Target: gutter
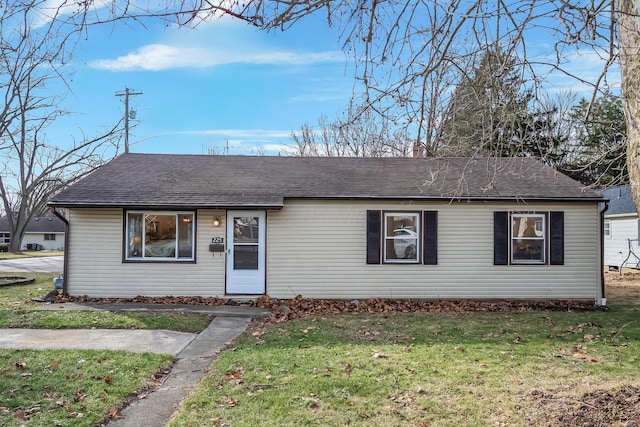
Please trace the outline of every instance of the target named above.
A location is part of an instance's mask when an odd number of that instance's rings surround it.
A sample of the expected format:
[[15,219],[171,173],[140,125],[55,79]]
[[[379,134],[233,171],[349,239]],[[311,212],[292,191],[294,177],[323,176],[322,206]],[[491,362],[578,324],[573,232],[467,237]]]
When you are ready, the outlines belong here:
[[277,202],[254,203],[250,202],[244,203],[233,202],[225,203],[181,203],[177,204],[137,203],[132,203],[128,201],[92,202],[87,203],[79,201],[53,201],[49,203],[49,207],[78,208],[103,208],[136,209],[169,209],[173,210],[188,209],[271,209],[278,210],[283,209],[286,200],[298,200],[373,201],[404,201],[408,200],[419,202],[490,202],[527,203],[560,203],[564,202],[579,203],[608,202],[601,197],[564,197],[552,198],[537,196],[512,196],[508,197],[492,196],[424,196],[408,195],[390,196],[355,194],[353,195],[328,195],[306,196],[294,195],[284,196]]
[[69,252],[70,230],[70,225],[68,220],[62,215],[58,212],[54,206],[50,207],[50,211],[57,217],[65,224],[65,241],[64,248],[63,271],[62,291],[63,295],[68,295],[67,288],[68,256]]
[[609,204],[608,201],[604,201],[604,207],[600,213],[600,236],[601,240],[600,243],[601,257],[600,261],[601,279],[600,277],[601,285],[601,292],[600,307],[606,307],[606,294],[604,272],[604,218],[605,214],[609,208]]

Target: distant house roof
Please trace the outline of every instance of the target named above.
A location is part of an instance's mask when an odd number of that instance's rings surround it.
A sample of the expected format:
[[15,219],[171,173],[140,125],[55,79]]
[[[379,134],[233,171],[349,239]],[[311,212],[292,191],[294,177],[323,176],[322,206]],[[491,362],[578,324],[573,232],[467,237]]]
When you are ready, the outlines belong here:
[[[65,233],[65,225],[63,221],[57,217],[53,216],[47,216],[45,217],[36,217],[31,219],[27,225],[26,232],[35,233]],[[6,217],[0,217],[0,232],[9,233],[9,225]]]
[[282,207],[286,198],[325,199],[405,199],[474,200],[602,200],[600,194],[567,177],[531,158],[366,158],[235,156],[140,154],[131,153],[121,155],[57,195],[50,202],[51,206],[82,207],[161,207],[170,208],[193,207],[219,208],[240,207]]
[[604,216],[612,215],[637,214],[637,210],[632,197],[630,185],[623,185],[614,187],[601,191],[601,194],[607,199],[609,199],[609,207]]

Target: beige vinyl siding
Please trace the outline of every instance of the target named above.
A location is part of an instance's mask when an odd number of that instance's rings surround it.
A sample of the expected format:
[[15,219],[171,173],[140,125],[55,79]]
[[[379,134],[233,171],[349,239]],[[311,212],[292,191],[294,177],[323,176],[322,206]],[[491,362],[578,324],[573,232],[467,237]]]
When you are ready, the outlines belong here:
[[[267,291],[271,297],[290,298],[300,294],[308,297],[354,299],[368,297],[395,298],[550,298],[597,299],[599,295],[599,264],[600,250],[598,205],[594,203],[515,204],[454,202],[450,203],[299,201],[288,200],[283,211],[268,212]],[[396,265],[392,264],[366,265],[366,213],[368,209],[394,211],[438,210],[438,265]],[[565,215],[565,264],[560,266],[535,265],[493,266],[493,211],[563,211]]]
[[[224,296],[224,254],[209,252],[209,245],[212,237],[225,237],[224,211],[199,210],[196,214],[196,263],[185,262],[123,262],[123,209],[70,209],[69,220],[70,224],[68,262],[67,291],[72,295],[87,295],[93,297],[133,297],[138,295],[155,296],[178,295]],[[214,217],[221,218],[221,223],[219,227],[212,226]]]
[[[599,299],[600,257],[599,212],[597,203],[548,203],[526,204],[475,202],[436,203],[432,202],[321,201],[287,200],[284,209],[267,212],[266,260],[267,292],[272,297],[291,298],[297,295],[320,298],[360,299],[371,297],[392,298],[464,298]],[[97,297],[117,297],[182,295],[225,296],[225,254],[208,252],[212,237],[225,237],[226,212],[217,210],[197,210],[196,215],[196,263],[170,262],[123,263],[123,209],[69,209],[70,224],[67,285],[69,294]],[[549,212],[562,210],[565,215],[565,264],[560,266],[536,265],[493,266],[493,215],[495,211]],[[395,212],[433,210],[438,211],[438,265],[402,264],[366,265],[366,211],[370,209]],[[222,221],[218,227],[212,226],[215,216]]]

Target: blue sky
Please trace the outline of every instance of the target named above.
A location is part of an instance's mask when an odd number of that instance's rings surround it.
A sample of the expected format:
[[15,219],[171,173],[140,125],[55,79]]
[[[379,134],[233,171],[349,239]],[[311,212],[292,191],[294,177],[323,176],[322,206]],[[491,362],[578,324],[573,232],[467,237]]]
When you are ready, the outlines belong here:
[[[230,154],[279,154],[292,144],[289,133],[299,130],[304,123],[315,124],[322,114],[332,120],[347,109],[354,82],[352,59],[342,52],[337,32],[329,28],[322,15],[308,17],[286,31],[261,31],[241,21],[228,17],[215,19],[192,29],[167,26],[158,20],[145,22],[145,27],[135,22],[90,27],[82,42],[77,46],[71,68],[75,73],[69,81],[71,92],[63,106],[74,114],[50,126],[49,136],[61,145],[80,134],[93,136],[116,123],[124,114],[124,98],[115,95],[127,87],[142,94],[131,98],[130,107],[136,110],[136,119],[131,121],[130,141],[131,151],[153,153],[206,153],[211,149]],[[593,52],[565,57],[580,76],[592,79],[601,68],[602,62]],[[573,90],[590,97],[589,91],[573,80],[558,75],[546,84],[551,92]],[[535,45],[545,54],[551,52],[550,45],[540,33]],[[613,84],[619,81],[614,73]]]
[[323,113],[331,119],[347,108],[353,84],[353,73],[348,59],[341,50],[338,38],[321,18],[309,17],[300,25],[286,31],[260,31],[240,21],[230,18],[216,19],[195,29],[167,27],[157,20],[148,22],[146,29],[135,23],[92,27],[76,49],[71,67],[74,73],[68,84],[72,91],[63,105],[74,114],[52,125],[48,135],[62,141],[81,132],[89,136],[111,126],[124,115],[124,97],[115,96],[127,87],[143,94],[130,98],[130,106],[137,112],[130,134],[131,151],[158,153],[207,153],[210,147],[223,152],[228,145],[230,154],[257,154],[260,146],[267,154],[277,154],[291,144],[290,132],[299,130],[303,123],[314,124]]

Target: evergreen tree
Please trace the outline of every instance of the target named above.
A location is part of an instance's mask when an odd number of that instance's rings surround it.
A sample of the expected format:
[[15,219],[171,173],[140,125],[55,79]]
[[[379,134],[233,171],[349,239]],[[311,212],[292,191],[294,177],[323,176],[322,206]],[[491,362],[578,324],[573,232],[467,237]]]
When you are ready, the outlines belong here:
[[614,185],[629,183],[629,176],[626,160],[627,148],[626,125],[621,98],[608,93],[592,102],[583,99],[573,108],[570,115],[573,125],[573,145],[567,164],[563,166],[562,171],[587,185],[603,188]]
[[478,65],[473,71],[470,77],[458,84],[451,98],[442,131],[443,138],[437,154],[443,156],[455,156],[494,155],[499,156],[514,155],[518,148],[513,146],[514,138],[522,129],[522,119],[527,116],[527,104],[530,97],[524,86],[524,82],[519,73],[515,58],[505,52],[498,46],[493,46],[484,53]]

